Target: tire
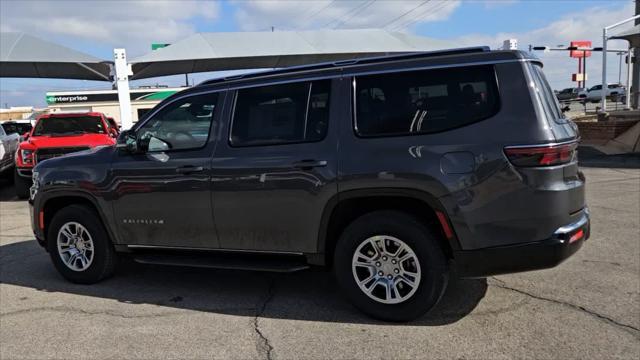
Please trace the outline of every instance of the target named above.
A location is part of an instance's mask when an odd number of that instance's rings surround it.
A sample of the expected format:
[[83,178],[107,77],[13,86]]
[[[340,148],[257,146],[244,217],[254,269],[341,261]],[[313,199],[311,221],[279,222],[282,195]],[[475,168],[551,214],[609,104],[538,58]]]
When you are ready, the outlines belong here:
[[[385,210],[365,214],[348,225],[339,238],[334,252],[334,271],[337,282],[351,302],[361,311],[375,318],[387,321],[409,321],[424,314],[436,305],[447,286],[449,275],[446,258],[438,243],[438,234],[427,227],[416,218],[400,211]],[[357,276],[364,280],[373,273],[378,272],[372,267],[352,267],[352,261],[356,252],[368,250],[371,255],[371,241],[377,242],[378,236],[384,236],[384,242],[391,245],[398,244],[398,240],[408,246],[417,260],[419,267],[411,269],[421,276],[414,290],[398,281],[399,277],[393,279],[396,298],[390,298],[384,284],[374,285],[370,296],[358,286]],[[399,270],[386,261],[379,270],[387,274],[375,282],[389,283],[384,279]],[[383,288],[387,299],[383,301],[374,299],[376,293],[380,294]],[[376,250],[372,258],[382,260],[381,254]],[[403,260],[401,270],[403,276],[408,260]],[[381,264],[373,260],[370,264]],[[405,289],[398,289],[403,285]]]
[[[92,284],[100,281],[110,276],[115,271],[116,254],[112,244],[101,221],[93,209],[82,205],[70,205],[58,211],[51,220],[47,233],[47,248],[54,265],[63,277],[72,282],[83,284]],[[67,237],[59,233],[64,227],[72,233],[81,234],[82,238],[91,240],[93,252],[91,253],[86,241],[76,242],[76,246],[70,247],[62,246],[63,249],[70,250],[63,253],[59,249],[59,234],[61,238],[61,243],[67,242]],[[71,260],[71,254],[79,254],[83,249],[85,257],[76,256],[76,260],[71,262],[77,267],[74,271],[63,259]],[[89,237],[76,231],[83,228]]]
[[27,199],[30,195],[31,179],[23,177],[18,174],[17,170],[14,170],[14,187],[16,195],[20,199]]

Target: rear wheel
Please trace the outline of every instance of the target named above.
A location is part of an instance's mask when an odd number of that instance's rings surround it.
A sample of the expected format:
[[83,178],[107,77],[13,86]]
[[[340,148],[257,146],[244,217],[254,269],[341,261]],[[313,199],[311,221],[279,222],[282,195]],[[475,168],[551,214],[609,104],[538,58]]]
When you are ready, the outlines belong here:
[[31,184],[31,179],[26,177],[20,176],[16,169],[14,172],[14,187],[17,197],[21,199],[25,199],[29,197]]
[[79,205],[70,205],[57,212],[52,219],[47,232],[47,243],[48,251],[57,270],[68,280],[75,283],[90,284],[95,283],[111,275],[115,267],[116,255],[105,229],[97,215],[90,207]]
[[390,321],[406,321],[414,319],[430,310],[437,303],[445,289],[448,279],[448,273],[445,256],[438,244],[437,235],[411,215],[396,211],[377,211],[362,216],[349,225],[342,234],[336,246],[334,260],[334,270],[338,282],[350,300],[362,311],[375,318]]

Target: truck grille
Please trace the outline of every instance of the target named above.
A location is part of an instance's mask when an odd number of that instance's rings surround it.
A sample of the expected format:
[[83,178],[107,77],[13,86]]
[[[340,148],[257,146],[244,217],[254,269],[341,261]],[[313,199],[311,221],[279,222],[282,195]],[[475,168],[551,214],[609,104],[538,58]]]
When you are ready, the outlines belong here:
[[67,147],[63,148],[46,148],[37,150],[35,156],[36,163],[49,159],[65,155],[71,153],[89,149],[89,147]]

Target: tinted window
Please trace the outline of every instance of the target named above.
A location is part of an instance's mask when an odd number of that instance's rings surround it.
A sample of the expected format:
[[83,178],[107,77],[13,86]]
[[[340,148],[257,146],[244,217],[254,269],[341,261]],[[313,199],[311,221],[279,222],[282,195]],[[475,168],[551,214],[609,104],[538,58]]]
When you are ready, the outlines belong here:
[[305,82],[275,85],[238,90],[233,118],[231,133],[231,145],[236,146],[270,145],[303,142],[318,141],[324,138],[327,133],[329,113],[330,80],[311,82]]
[[551,89],[542,71],[541,65],[532,65],[536,93],[543,106],[546,116],[550,119],[559,119],[564,118],[561,108],[557,99],[553,94]]
[[23,134],[30,131],[33,127],[29,124],[25,123],[15,123],[11,122],[9,123],[3,123],[2,126],[3,127],[6,134],[10,134],[14,133]]
[[463,68],[428,70],[356,77],[356,117],[358,134],[363,136],[394,135],[437,132],[462,126],[490,117],[498,111],[499,101],[494,69],[490,66],[464,67]]
[[101,118],[96,116],[65,116],[63,117],[48,117],[40,119],[36,125],[33,135],[35,136],[44,135],[67,135],[89,133],[97,133],[102,134],[106,132]]
[[147,144],[149,151],[180,150],[199,148],[205,145],[208,139],[218,97],[218,93],[193,96],[178,100],[168,105],[155,115],[138,130],[138,138]]

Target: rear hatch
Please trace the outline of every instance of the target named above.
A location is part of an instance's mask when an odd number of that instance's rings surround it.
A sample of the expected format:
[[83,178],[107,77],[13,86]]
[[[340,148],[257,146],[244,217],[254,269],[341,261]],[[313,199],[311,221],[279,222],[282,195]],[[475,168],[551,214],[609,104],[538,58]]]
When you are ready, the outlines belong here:
[[547,81],[542,70],[542,65],[537,63],[528,63],[529,73],[531,77],[533,99],[537,109],[538,116],[543,118],[542,122],[548,125],[548,129],[553,135],[555,142],[548,144],[536,144],[511,147],[504,150],[511,163],[517,167],[521,173],[526,174],[529,184],[540,191],[553,195],[554,200],[549,202],[549,206],[556,206],[554,210],[565,209],[565,214],[575,215],[585,207],[584,178],[578,167],[578,148],[579,134],[576,124],[566,117],[562,111],[559,103]]

